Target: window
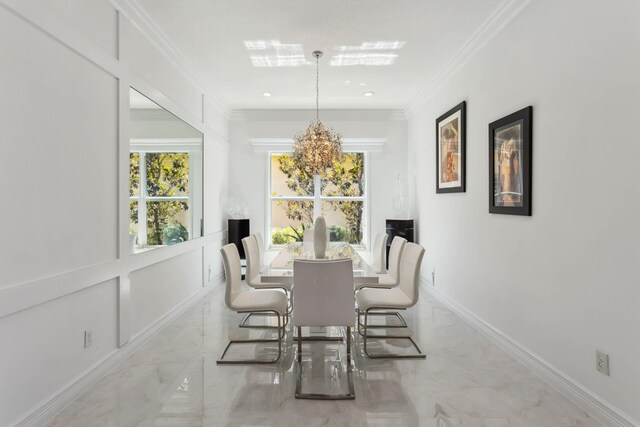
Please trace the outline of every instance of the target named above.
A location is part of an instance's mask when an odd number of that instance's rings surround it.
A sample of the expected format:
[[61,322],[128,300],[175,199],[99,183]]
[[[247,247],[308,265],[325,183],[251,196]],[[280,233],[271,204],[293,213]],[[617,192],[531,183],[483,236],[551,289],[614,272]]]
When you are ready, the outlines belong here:
[[272,154],[270,158],[270,195],[271,243],[277,245],[303,240],[304,232],[313,224],[313,218],[322,214],[326,219],[331,241],[343,241],[355,244],[363,244],[366,227],[366,198],[365,153],[346,153],[343,162],[336,162],[334,166],[318,177],[310,176],[295,166],[289,154]]
[[[189,153],[130,152],[130,214],[131,228],[137,228],[139,246],[152,246],[173,244],[188,240],[194,233],[190,230],[192,221],[189,215],[190,200],[189,193]],[[146,223],[146,227],[139,226]]]

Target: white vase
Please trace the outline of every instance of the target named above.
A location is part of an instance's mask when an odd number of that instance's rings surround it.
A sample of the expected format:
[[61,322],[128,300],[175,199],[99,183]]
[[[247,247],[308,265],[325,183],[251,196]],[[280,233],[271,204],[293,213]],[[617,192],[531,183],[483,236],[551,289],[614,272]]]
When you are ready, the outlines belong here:
[[313,237],[313,241],[315,258],[319,259],[321,258],[325,258],[326,249],[327,245],[327,236],[328,236],[326,223],[323,216],[319,216],[316,220],[314,226]]

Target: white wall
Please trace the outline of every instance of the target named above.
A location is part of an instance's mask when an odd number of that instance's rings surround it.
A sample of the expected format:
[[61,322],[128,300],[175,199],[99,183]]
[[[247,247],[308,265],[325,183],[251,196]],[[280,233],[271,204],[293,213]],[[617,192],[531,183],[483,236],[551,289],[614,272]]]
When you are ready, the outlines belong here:
[[[0,177],[7,191],[0,216],[4,229],[0,263],[0,425],[41,421],[67,388],[104,362],[127,350],[129,339],[146,331],[221,274],[218,249],[226,237],[219,201],[227,185],[227,113],[188,68],[171,57],[168,49],[140,16],[124,2],[118,6],[129,18],[114,8],[118,1],[98,0],[88,3],[82,0],[0,0],[0,47],[3,57],[0,72],[0,126],[1,132]],[[205,194],[205,237],[133,256],[128,253],[128,94],[130,84],[204,134]],[[94,345],[83,349],[85,329],[93,329]]]
[[[605,2],[561,1],[531,1],[516,17],[413,112],[408,123],[410,176],[415,176],[415,212],[419,222],[419,240],[428,249],[421,273],[428,282],[435,268],[435,286],[441,292],[490,325],[636,420],[640,420],[640,336],[637,331],[640,322],[639,203],[637,164],[640,148],[636,129],[640,111],[640,3],[630,0]],[[488,214],[488,123],[529,105],[533,106],[533,217]],[[467,193],[435,195],[435,118],[463,100],[467,100]],[[610,353],[611,377],[604,376],[595,370],[595,349]]]
[[[248,110],[234,112],[229,128],[230,150],[229,195],[247,204],[250,210],[251,232],[260,232],[267,237],[269,225],[264,223],[267,217],[266,209],[268,201],[268,152],[256,152],[249,140],[266,138],[281,139],[291,138],[297,133],[306,128],[315,116],[315,111],[295,110]],[[385,139],[382,152],[370,152],[368,170],[370,205],[370,227],[372,239],[377,233],[385,231],[385,219],[395,217],[393,207],[393,187],[395,174],[401,174],[406,181],[406,122],[401,112],[388,110],[321,110],[320,114],[323,123],[341,133],[344,138]]]

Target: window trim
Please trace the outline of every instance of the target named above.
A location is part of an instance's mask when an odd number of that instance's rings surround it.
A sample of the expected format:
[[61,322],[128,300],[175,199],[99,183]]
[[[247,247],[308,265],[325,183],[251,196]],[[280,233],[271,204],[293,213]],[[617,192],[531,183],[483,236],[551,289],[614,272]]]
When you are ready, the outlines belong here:
[[[136,252],[150,247],[147,243],[148,239],[147,226],[147,211],[146,206],[147,202],[162,201],[186,201],[189,212],[189,230],[190,240],[194,239],[197,231],[200,226],[200,238],[202,235],[203,215],[198,222],[196,206],[197,191],[193,191],[192,184],[199,180],[196,175],[197,163],[201,164],[200,168],[203,168],[203,138],[131,138],[130,142],[129,153],[139,153],[139,166],[140,186],[138,195],[129,195],[129,203],[133,201],[138,202],[138,223]],[[188,175],[189,183],[188,196],[151,196],[147,195],[146,178],[146,169],[141,166],[146,163],[146,153],[182,153],[188,155],[189,168]],[[200,191],[204,196],[204,180],[200,176]],[[166,245],[154,245],[151,247],[162,247]]]
[[267,197],[265,209],[266,213],[265,217],[264,232],[268,239],[268,248],[279,248],[283,245],[273,245],[271,238],[272,232],[271,228],[272,224],[272,203],[275,201],[312,201],[314,204],[314,218],[316,218],[321,211],[323,201],[363,201],[363,207],[362,242],[358,245],[353,245],[357,248],[368,248],[370,240],[369,222],[370,218],[369,177],[369,151],[356,149],[343,150],[344,154],[355,153],[359,153],[363,154],[364,166],[364,194],[361,196],[347,197],[349,196],[322,196],[321,191],[320,178],[317,174],[314,178],[314,196],[271,196],[272,192],[271,183],[272,173],[273,155],[291,155],[294,151],[282,149],[280,150],[271,150],[267,151],[267,166],[266,171],[267,175],[265,180]]

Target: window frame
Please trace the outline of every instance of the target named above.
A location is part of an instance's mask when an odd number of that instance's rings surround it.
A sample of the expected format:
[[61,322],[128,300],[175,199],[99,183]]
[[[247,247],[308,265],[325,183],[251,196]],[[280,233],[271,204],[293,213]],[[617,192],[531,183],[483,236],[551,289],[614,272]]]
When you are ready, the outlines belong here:
[[363,195],[359,196],[322,196],[321,191],[321,179],[319,175],[314,176],[314,192],[313,196],[272,196],[272,174],[273,156],[282,155],[293,155],[293,150],[271,150],[267,152],[267,176],[265,180],[266,184],[267,197],[266,208],[266,221],[264,227],[265,235],[269,237],[268,244],[268,248],[279,248],[284,245],[274,245],[271,238],[272,232],[272,204],[276,201],[309,201],[313,202],[314,212],[314,218],[317,218],[322,212],[322,201],[332,202],[345,201],[363,201],[362,228],[362,241],[358,244],[353,246],[360,249],[368,248],[370,239],[369,227],[370,213],[369,204],[370,200],[369,195],[369,154],[367,150],[355,150],[343,150],[344,154],[358,153],[363,155],[364,166],[363,170],[364,188]]
[[[147,227],[147,203],[157,201],[186,201],[189,220],[188,229],[190,240],[203,236],[203,214],[198,215],[196,199],[198,190],[194,190],[195,182],[200,182],[201,200],[204,194],[203,166],[203,140],[199,138],[131,138],[129,154],[137,153],[139,157],[139,195],[129,195],[129,203],[134,201],[138,203],[138,223],[136,252],[151,248],[163,247],[167,245],[147,245],[148,232]],[[188,179],[189,183],[188,195],[180,196],[149,196],[147,191],[146,178],[146,160],[147,153],[164,153],[187,154],[189,163]],[[197,227],[200,227],[200,236],[195,236]],[[202,199],[199,203],[203,209]]]

